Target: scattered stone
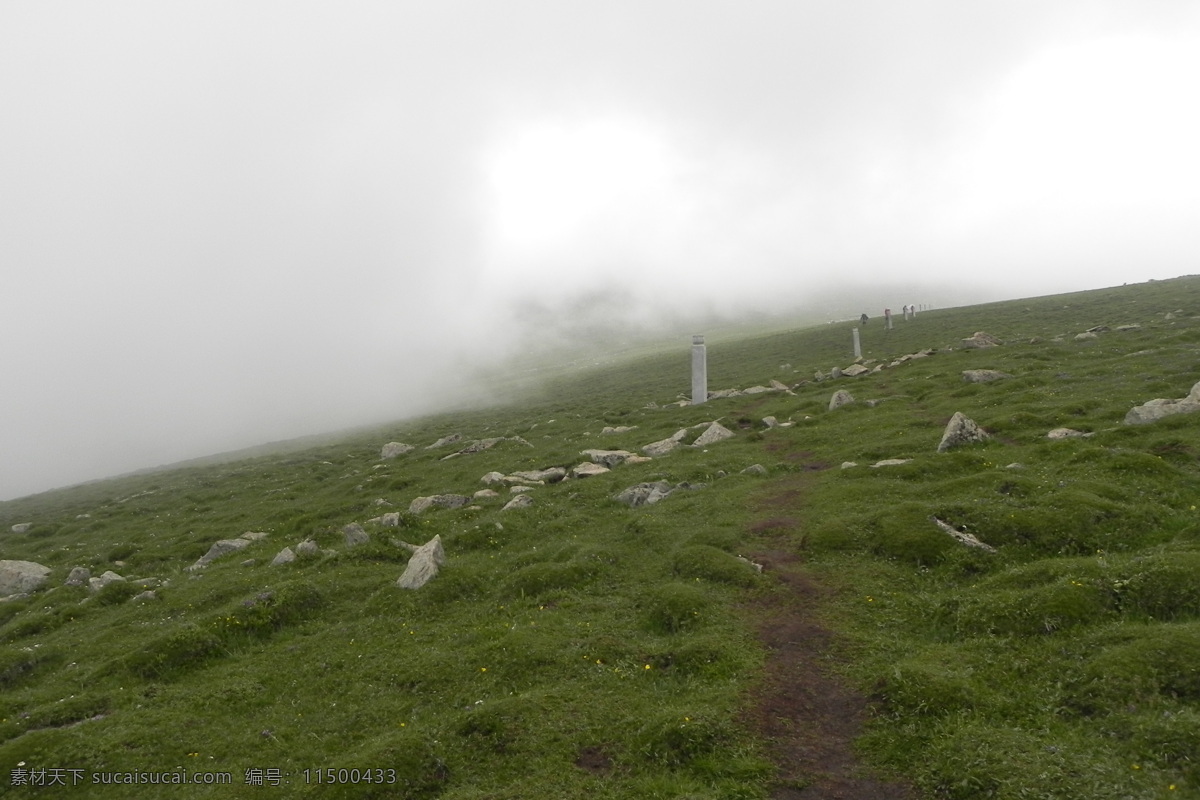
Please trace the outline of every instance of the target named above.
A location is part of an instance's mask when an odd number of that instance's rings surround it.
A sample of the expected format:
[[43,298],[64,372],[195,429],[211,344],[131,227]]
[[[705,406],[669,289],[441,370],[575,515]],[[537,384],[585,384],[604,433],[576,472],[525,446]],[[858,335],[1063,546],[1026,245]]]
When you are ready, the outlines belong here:
[[614,498],[618,501],[632,507],[655,504],[673,491],[674,487],[666,481],[640,483],[625,489]]
[[779,427],[779,423],[776,417],[772,416],[767,416],[762,419],[762,423],[768,428]]
[[498,497],[499,493],[491,489],[483,489],[474,493],[473,498],[477,500],[482,499],[486,499]]
[[1016,470],[1021,470],[1025,468],[1024,465],[1018,462],[1014,462],[1006,465],[1005,469]]
[[601,431],[601,435],[610,435],[626,433],[636,429],[638,426],[618,426],[614,427],[610,426],[606,426]]
[[466,505],[470,499],[463,495],[451,494],[441,494],[441,495],[418,497],[411,502],[409,512],[413,514],[420,514],[433,507],[453,509]]
[[756,463],[742,470],[741,473],[746,474],[762,476],[766,476],[768,473],[767,469],[762,465]]
[[1108,325],[1100,325],[1088,329],[1087,332],[1097,334],[1111,331]]
[[99,577],[93,577],[89,579],[88,584],[89,588],[93,593],[98,592],[106,586],[115,582],[124,582],[127,580],[120,575],[112,571],[106,571]]
[[843,375],[843,371],[838,367],[834,367],[829,374],[832,379],[840,379]]
[[1129,411],[1124,419],[1124,424],[1144,424],[1156,421],[1167,416],[1183,413],[1189,413],[1200,410],[1200,382],[1194,384],[1187,397],[1176,399],[1155,399],[1134,408]]
[[518,494],[523,493],[530,492],[534,491],[534,487],[522,485],[515,485],[511,486],[509,490],[511,494]]
[[1099,338],[1096,333],[1088,331],[1075,335],[1074,338],[1076,341],[1080,341]]
[[842,375],[849,377],[856,377],[870,372],[869,368],[861,364],[856,363],[842,370]]
[[510,477],[516,478],[522,481],[536,483],[556,483],[562,481],[566,476],[566,470],[561,467],[552,467],[543,470],[525,471],[520,471],[512,473]]
[[64,583],[65,586],[82,586],[87,585],[91,575],[90,570],[84,567],[77,566],[72,569]]
[[216,559],[234,552],[240,551],[254,542],[267,536],[266,532],[247,532],[236,538],[218,541],[212,545],[207,553],[186,569],[190,571],[200,570]]
[[442,438],[441,438],[434,443],[426,447],[427,450],[441,447],[461,441],[463,435],[459,434],[453,434]]
[[771,388],[777,391],[787,392],[791,391],[789,387],[785,384],[775,379],[772,379],[769,384]]
[[398,588],[419,589],[435,576],[446,560],[440,537],[438,534],[424,545],[414,548],[408,545],[412,553],[405,571],[397,581]]
[[[454,456],[468,455],[484,451],[506,440],[505,437],[494,437],[474,441],[455,453]],[[450,459],[450,456],[445,457]]]
[[584,462],[572,468],[571,475],[574,478],[583,478],[596,476],[610,471],[610,468],[600,463],[588,462]]
[[962,346],[970,348],[983,348],[999,346],[1004,343],[996,337],[983,331],[977,331],[970,338],[962,339]]
[[11,526],[11,532],[21,534],[28,532],[33,527],[33,523],[25,522],[27,523],[19,523]]
[[852,468],[858,466],[857,462],[849,461],[844,461],[840,466],[841,469],[847,469]]
[[668,454],[680,446],[680,441],[672,437],[652,443],[641,448],[643,453],[652,457],[659,457]]
[[1119,332],[1125,332],[1133,330],[1137,330],[1143,327],[1139,324],[1128,324],[1119,326],[1115,329]]
[[869,466],[872,468],[877,468],[893,466],[897,466],[909,463],[913,460],[911,459],[884,459]]
[[386,527],[399,527],[400,523],[400,512],[390,512],[378,518],[379,524]]
[[851,394],[845,390],[839,390],[832,395],[829,403],[828,410],[832,411],[836,409],[849,404],[853,404],[855,400]]
[[693,442],[693,446],[702,447],[730,438],[735,437],[733,433],[717,422],[714,422]]
[[587,456],[594,464],[601,465],[610,469],[627,462],[630,458],[636,456],[632,452],[624,450],[610,450],[588,449],[581,452],[581,454]]
[[298,544],[295,549],[296,556],[314,556],[320,553],[319,548],[315,541],[311,539],[306,539]]
[[972,370],[964,370],[962,373],[964,381],[974,383],[985,383],[1013,377],[1011,374],[989,369],[974,369]]
[[346,547],[352,547],[368,543],[370,539],[369,535],[362,526],[357,523],[353,523],[345,526],[342,530]]
[[1095,434],[1092,432],[1085,432],[1063,427],[1051,430],[1046,434],[1046,438],[1054,440],[1069,438],[1084,437],[1090,437]]
[[764,386],[756,385],[744,389],[742,393],[746,395],[753,395],[772,392],[774,389]]
[[710,400],[738,397],[742,396],[743,392],[733,388],[729,389],[715,390],[708,393],[707,398]]
[[146,590],[130,598],[132,602],[142,603],[157,600],[158,598],[155,590]]
[[399,456],[415,450],[414,446],[398,442],[389,442],[382,447],[381,452],[381,458],[386,460],[395,458]]
[[752,567],[756,572],[761,574],[763,570],[763,565],[752,561],[742,556],[738,555],[736,559]]
[[51,569],[35,562],[19,560],[0,560],[0,597],[21,593],[28,593],[40,589],[46,582]]
[[956,412],[948,423],[937,449],[938,452],[944,452],[948,449],[970,443],[982,441],[990,438],[974,421],[968,418],[960,412]]
[[974,548],[981,549],[987,552],[993,553],[997,552],[995,548],[982,542],[972,534],[959,531],[948,524],[933,516],[929,518],[942,530],[963,544]]
[[270,563],[270,566],[278,566],[291,563],[297,559],[297,555],[290,547],[286,547],[278,553]]
[[485,483],[485,485],[495,485],[503,482],[505,477],[502,473],[494,471],[486,474],[481,478],[481,482]]
[[527,494],[519,494],[507,503],[501,510],[506,511],[521,509],[533,505],[533,498]]

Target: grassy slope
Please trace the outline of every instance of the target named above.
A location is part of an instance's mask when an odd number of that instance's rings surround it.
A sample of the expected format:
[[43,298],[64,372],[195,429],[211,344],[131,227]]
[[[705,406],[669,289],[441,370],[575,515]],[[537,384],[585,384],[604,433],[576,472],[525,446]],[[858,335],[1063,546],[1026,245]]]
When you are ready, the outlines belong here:
[[[412,422],[305,451],[106,482],[0,504],[0,557],[35,560],[53,567],[56,587],[73,565],[169,579],[157,602],[134,604],[119,586],[83,603],[86,591],[60,587],[0,607],[0,767],[230,770],[238,789],[180,788],[172,796],[222,796],[280,791],[241,786],[247,768],[290,772],[291,793],[347,797],[396,796],[396,786],[318,786],[304,768],[392,768],[408,797],[763,797],[771,779],[760,745],[735,719],[763,657],[737,610],[748,592],[767,599],[781,588],[746,571],[731,554],[780,545],[803,551],[809,568],[840,589],[825,613],[843,636],[847,677],[877,699],[878,715],[861,748],[872,762],[908,775],[933,797],[1198,797],[1200,733],[1200,434],[1191,416],[1130,429],[1119,424],[1129,407],[1154,397],[1182,397],[1200,376],[1200,279],[1189,279],[926,313],[886,334],[876,319],[862,332],[866,357],[884,359],[934,346],[938,355],[866,377],[683,408],[644,408],[688,390],[688,355],[654,356],[565,378],[528,403]],[[415,495],[475,491],[484,472],[578,464],[583,447],[636,447],[717,416],[740,435],[703,451],[688,450],[590,479],[537,488],[532,508],[504,513],[495,499],[474,510],[434,510],[353,550],[341,545],[340,527],[379,514],[378,497],[404,508]],[[797,380],[849,361],[849,330],[840,324],[709,345],[711,388]],[[471,438],[518,434],[529,441],[447,461],[425,449],[381,464],[378,447],[392,439],[423,446],[452,431]],[[419,593],[393,587],[408,555],[388,538],[420,542],[441,533],[450,561],[444,573]],[[631,483],[660,478],[709,484],[646,509],[626,510],[611,496]],[[943,455],[934,452],[945,421],[961,410],[995,435],[990,443]],[[194,576],[183,570],[214,542],[249,530],[267,531],[270,537]],[[278,569],[266,565],[276,551],[309,536],[340,552]],[[933,514],[1000,548],[994,556],[965,550],[931,526]],[[1008,342],[993,350],[944,350],[980,328]],[[961,370],[997,368],[1015,376],[993,384],[965,384]],[[1063,425],[1096,433],[1092,438],[1047,442],[1045,431]],[[824,410],[832,389],[845,387],[861,401],[832,413]],[[1078,342],[1073,335],[1098,324],[1143,326]],[[127,788],[78,787],[79,796],[125,797]],[[909,465],[876,471],[864,466],[882,458],[913,458]],[[797,425],[764,432],[757,421],[768,414]],[[638,425],[631,435],[599,437],[604,425]],[[770,470],[767,479],[738,474],[756,461]],[[26,534],[7,533],[18,522],[36,523]]]

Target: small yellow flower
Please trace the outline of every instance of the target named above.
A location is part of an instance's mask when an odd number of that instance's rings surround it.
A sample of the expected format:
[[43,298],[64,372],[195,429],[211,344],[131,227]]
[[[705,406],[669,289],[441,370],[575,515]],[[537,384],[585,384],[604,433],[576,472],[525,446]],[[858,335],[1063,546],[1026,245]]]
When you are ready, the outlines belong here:
[[644,664],[644,669],[647,670],[651,669],[651,665],[650,664],[646,664],[645,666]]
[[486,672],[487,670],[487,668],[485,667],[481,667],[480,670],[482,672]]

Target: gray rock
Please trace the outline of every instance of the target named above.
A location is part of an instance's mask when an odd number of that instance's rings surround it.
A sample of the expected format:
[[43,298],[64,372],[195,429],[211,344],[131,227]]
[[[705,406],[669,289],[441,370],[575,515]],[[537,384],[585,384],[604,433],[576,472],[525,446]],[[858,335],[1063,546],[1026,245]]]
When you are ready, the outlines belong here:
[[106,571],[99,577],[91,577],[88,582],[89,588],[92,592],[98,592],[106,586],[115,582],[124,582],[127,580],[120,575],[112,571]]
[[278,566],[291,563],[295,561],[297,557],[296,553],[289,547],[286,547],[278,553],[270,563],[270,566]]
[[130,602],[136,602],[140,603],[157,600],[158,598],[155,590],[146,590],[132,597]]
[[408,444],[397,442],[390,442],[381,447],[381,459],[392,459],[415,450],[414,446]]
[[533,498],[527,494],[519,494],[507,503],[501,510],[506,511],[515,510],[530,507],[533,503]]
[[680,447],[680,442],[673,438],[668,438],[652,443],[641,448],[643,453],[652,457],[659,457],[667,454]]
[[452,509],[462,507],[471,500],[466,496],[454,494],[443,494],[434,496],[420,497],[413,500],[408,511],[413,514],[419,514],[433,507]]
[[314,556],[319,554],[320,550],[316,542],[311,539],[307,539],[296,545],[295,552],[297,556]]
[[491,489],[483,489],[473,493],[473,499],[485,499],[498,497],[499,493]]
[[1091,432],[1084,433],[1080,431],[1064,427],[1060,427],[1052,430],[1047,433],[1046,438],[1054,440],[1070,438],[1085,437],[1090,437],[1095,434]]
[[520,494],[535,491],[534,487],[530,486],[520,485],[511,486],[509,490],[510,494]]
[[77,566],[72,569],[64,583],[67,586],[86,586],[91,576],[90,570],[84,567]]
[[390,512],[383,515],[378,520],[380,525],[387,527],[399,527],[400,523],[400,512]]
[[0,597],[21,593],[27,593],[35,591],[45,585],[51,569],[35,562],[19,560],[0,560]]
[[839,390],[832,395],[829,403],[828,410],[832,411],[836,409],[849,404],[853,404],[855,400],[851,394],[845,390]]
[[571,475],[574,478],[580,478],[593,477],[610,471],[609,467],[607,467],[600,463],[584,462],[572,468]]
[[849,377],[856,377],[870,372],[869,368],[861,364],[854,364],[842,370],[842,375]]
[[453,434],[441,438],[434,443],[426,447],[425,449],[434,449],[458,442],[463,438],[461,434]]
[[977,331],[970,338],[962,339],[962,346],[970,348],[985,348],[999,346],[1004,343],[996,337],[983,331]]
[[440,537],[438,534],[427,543],[414,549],[404,572],[397,581],[396,585],[400,588],[411,589],[419,589],[435,576],[445,563],[446,559]]
[[581,452],[581,454],[587,456],[594,464],[601,465],[610,469],[620,465],[624,463],[636,454],[629,451],[623,450],[610,450],[588,449]]
[[884,459],[869,466],[872,468],[877,468],[893,466],[897,466],[909,463],[913,460],[911,459]]
[[1098,334],[1090,331],[1086,331],[1078,334],[1074,336],[1075,341],[1080,341],[1094,339],[1098,338]]
[[747,388],[743,390],[743,394],[748,395],[755,395],[763,393],[768,393],[775,390],[766,386],[756,385]]
[[620,434],[629,432],[635,429],[638,426],[606,426],[601,430],[601,434],[604,435]]
[[832,379],[837,379],[843,377],[843,371],[838,367],[834,367],[829,374]]
[[33,527],[33,523],[25,522],[27,523],[19,523],[11,526],[11,532],[21,534],[28,532]]
[[857,462],[849,461],[844,461],[840,466],[841,469],[849,469],[858,466]]
[[512,477],[520,478],[521,481],[539,483],[556,483],[561,481],[565,478],[567,473],[565,469],[561,467],[552,467],[547,469],[528,471],[519,471],[511,473]]
[[756,463],[740,471],[742,474],[746,474],[762,476],[766,476],[768,473],[767,469],[762,465]]
[[968,418],[960,412],[956,412],[948,423],[937,449],[938,452],[944,452],[949,449],[970,443],[983,441],[990,438],[974,421]]
[[770,428],[778,427],[779,425],[777,418],[773,416],[767,416],[762,419],[762,423],[763,423],[765,427]]
[[486,474],[481,478],[481,482],[485,483],[485,485],[495,485],[503,482],[505,476],[499,472],[494,471]]
[[353,523],[345,526],[342,530],[346,547],[352,547],[368,543],[370,539],[369,535],[361,525],[357,523]]
[[505,437],[494,437],[474,441],[458,451],[456,455],[467,455],[477,453],[489,449],[499,443],[505,441]]
[[1187,397],[1176,399],[1155,399],[1134,408],[1129,411],[1124,419],[1124,424],[1145,424],[1159,420],[1167,416],[1183,413],[1190,413],[1200,410],[1200,381],[1192,387]]
[[704,447],[726,439],[734,437],[733,433],[717,422],[714,422],[693,442],[693,446]]
[[652,505],[670,494],[675,489],[672,485],[665,481],[640,483],[625,489],[614,498],[618,501],[632,507],[638,507],[644,505]]
[[974,383],[985,383],[1013,377],[1011,374],[989,369],[973,369],[962,371],[964,381]]
[[1143,327],[1139,324],[1128,324],[1119,326],[1115,329],[1119,332],[1125,332],[1133,330],[1137,330]]
[[234,552],[240,551],[251,544],[253,540],[243,537],[233,539],[221,540],[214,543],[207,553],[186,569],[190,571],[194,571],[205,567],[214,560]]
[[772,379],[769,384],[771,388],[777,391],[790,392],[790,388],[785,384],[775,379]]

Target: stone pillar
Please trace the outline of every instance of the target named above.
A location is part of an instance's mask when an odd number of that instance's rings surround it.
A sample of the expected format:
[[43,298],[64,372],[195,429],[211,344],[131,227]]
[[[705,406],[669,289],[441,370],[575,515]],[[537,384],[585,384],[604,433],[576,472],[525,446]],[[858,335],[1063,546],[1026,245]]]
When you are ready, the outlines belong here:
[[856,327],[852,329],[853,347],[855,359],[857,359],[862,357],[860,330]]
[[707,378],[706,349],[703,335],[693,335],[692,340],[692,405],[701,404],[707,401]]

